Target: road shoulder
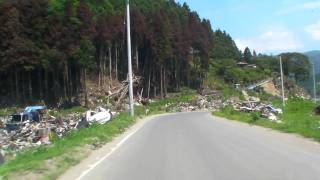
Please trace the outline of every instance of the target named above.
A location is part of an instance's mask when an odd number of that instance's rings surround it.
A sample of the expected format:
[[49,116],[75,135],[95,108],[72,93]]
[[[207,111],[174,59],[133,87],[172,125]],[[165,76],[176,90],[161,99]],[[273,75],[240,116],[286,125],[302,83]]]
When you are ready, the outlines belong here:
[[96,150],[93,150],[88,157],[83,160],[75,166],[74,166],[69,169],[63,174],[58,178],[59,180],[72,179],[79,179],[87,173],[102,161],[108,157],[128,139],[138,131],[148,122],[156,118],[161,116],[165,116],[167,114],[159,114],[161,115],[156,115],[148,116],[148,117],[137,120],[137,123],[136,123],[125,131],[125,132],[120,135],[116,137],[110,142],[106,144],[102,147]]

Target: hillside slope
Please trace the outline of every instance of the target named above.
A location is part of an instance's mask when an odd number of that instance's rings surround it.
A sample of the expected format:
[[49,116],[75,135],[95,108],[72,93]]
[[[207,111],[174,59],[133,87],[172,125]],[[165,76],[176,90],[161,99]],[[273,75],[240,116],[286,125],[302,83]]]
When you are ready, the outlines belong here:
[[320,50],[313,50],[315,51],[311,51],[304,53],[304,54],[308,56],[310,61],[314,63],[315,65],[316,74],[319,74],[320,72]]

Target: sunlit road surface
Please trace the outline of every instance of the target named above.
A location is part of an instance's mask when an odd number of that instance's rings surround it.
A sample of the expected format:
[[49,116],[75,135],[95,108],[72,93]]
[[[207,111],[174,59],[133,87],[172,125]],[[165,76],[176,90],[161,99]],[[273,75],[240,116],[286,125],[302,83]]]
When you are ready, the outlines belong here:
[[279,133],[274,131],[237,122],[225,120],[220,118],[212,117],[210,113],[200,112],[194,113],[185,113],[161,116],[154,119],[146,123],[143,127],[130,137],[118,148],[109,156],[82,175],[81,179],[95,180],[99,179],[108,180],[320,180],[320,148],[319,144],[295,135]]

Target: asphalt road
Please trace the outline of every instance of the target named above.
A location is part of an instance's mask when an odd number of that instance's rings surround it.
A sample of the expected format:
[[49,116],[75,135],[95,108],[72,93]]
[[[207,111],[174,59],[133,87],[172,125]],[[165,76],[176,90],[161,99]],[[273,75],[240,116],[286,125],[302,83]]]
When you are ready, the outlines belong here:
[[169,115],[158,117],[148,122],[137,132],[133,135],[107,158],[85,174],[81,179],[96,180],[102,179],[105,180],[320,180],[320,144],[293,135],[280,133],[262,128],[214,117],[207,113],[186,113]]

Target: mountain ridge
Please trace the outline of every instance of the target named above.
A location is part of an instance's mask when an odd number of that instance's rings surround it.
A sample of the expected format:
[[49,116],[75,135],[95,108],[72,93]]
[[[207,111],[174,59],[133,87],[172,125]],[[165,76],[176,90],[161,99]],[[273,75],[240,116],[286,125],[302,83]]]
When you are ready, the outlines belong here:
[[320,50],[313,50],[311,51],[305,52],[304,54],[308,56],[310,61],[315,64],[315,68],[316,74],[319,74],[320,72]]

